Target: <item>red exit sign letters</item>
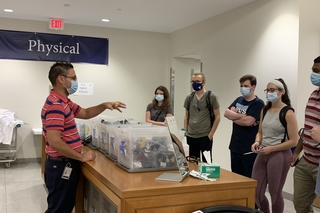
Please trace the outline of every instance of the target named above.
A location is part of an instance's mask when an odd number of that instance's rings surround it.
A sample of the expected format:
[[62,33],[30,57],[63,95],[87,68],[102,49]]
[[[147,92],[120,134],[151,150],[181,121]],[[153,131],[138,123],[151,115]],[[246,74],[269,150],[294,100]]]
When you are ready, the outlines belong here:
[[61,19],[50,19],[49,24],[49,29],[62,30],[63,30],[64,26],[63,20]]

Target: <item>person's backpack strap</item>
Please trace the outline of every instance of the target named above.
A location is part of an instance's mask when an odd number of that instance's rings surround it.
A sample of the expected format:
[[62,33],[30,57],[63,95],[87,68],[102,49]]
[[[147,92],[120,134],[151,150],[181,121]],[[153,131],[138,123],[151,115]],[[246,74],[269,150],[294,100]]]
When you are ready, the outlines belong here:
[[191,101],[193,98],[195,94],[195,91],[194,91],[190,94],[189,99],[189,100],[187,108],[188,112],[190,108]]
[[285,118],[286,116],[286,114],[288,110],[292,110],[294,113],[294,109],[293,108],[289,106],[287,106],[283,107],[280,111],[279,115],[279,119],[281,123],[285,128],[285,132],[283,140],[280,142],[284,142],[286,139],[286,138],[290,139],[289,138],[287,131],[287,123]]
[[190,115],[190,111],[189,111],[191,103],[192,100],[195,94],[195,91],[194,91],[190,94],[189,98],[188,107],[187,105],[188,115],[188,119],[186,120],[189,120]]
[[262,120],[263,120],[268,110],[267,110],[265,106],[263,109],[263,115]]
[[215,119],[215,116],[213,112],[213,108],[210,100],[211,92],[212,91],[208,90],[206,98],[207,107],[209,111],[210,118],[211,124],[211,128],[213,124]]

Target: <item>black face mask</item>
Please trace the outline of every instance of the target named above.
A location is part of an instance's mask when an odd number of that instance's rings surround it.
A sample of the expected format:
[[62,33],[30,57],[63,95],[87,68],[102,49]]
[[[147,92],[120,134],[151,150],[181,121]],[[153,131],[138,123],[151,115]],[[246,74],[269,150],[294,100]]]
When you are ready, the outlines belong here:
[[202,83],[193,82],[192,85],[193,89],[196,91],[198,91],[202,89],[203,88]]

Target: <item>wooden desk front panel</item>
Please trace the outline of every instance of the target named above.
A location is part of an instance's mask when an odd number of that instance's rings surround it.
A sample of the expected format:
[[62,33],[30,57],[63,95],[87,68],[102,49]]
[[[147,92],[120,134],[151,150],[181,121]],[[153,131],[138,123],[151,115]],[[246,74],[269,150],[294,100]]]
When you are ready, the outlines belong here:
[[202,192],[186,193],[180,194],[173,192],[169,195],[156,196],[140,198],[125,199],[125,213],[161,213],[165,212],[167,213],[186,212],[190,212],[202,208],[215,205],[235,205],[246,206],[254,208],[254,202],[252,205],[252,200],[254,200],[254,197],[248,197],[248,195],[254,195],[254,189],[250,188],[242,188],[232,190],[210,191],[210,190]]
[[[254,208],[255,198],[255,193],[256,181],[233,173],[225,170],[221,168],[221,177],[214,182],[201,180],[190,177],[185,178],[182,182],[158,181],[154,179],[164,172],[128,173],[117,166],[100,152],[96,150],[96,160],[84,163],[82,167],[83,175],[92,183],[118,207],[118,213],[143,213],[150,212],[154,213],[167,212],[190,212],[196,209],[214,205],[231,204],[245,206]],[[91,150],[87,147],[84,147],[84,150]]]

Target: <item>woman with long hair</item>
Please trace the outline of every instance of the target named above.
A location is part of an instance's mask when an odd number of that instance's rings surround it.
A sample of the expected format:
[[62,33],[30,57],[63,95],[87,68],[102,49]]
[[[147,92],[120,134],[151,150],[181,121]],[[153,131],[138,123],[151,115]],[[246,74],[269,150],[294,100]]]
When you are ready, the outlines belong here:
[[154,93],[155,95],[152,101],[152,103],[149,103],[146,110],[146,122],[156,125],[166,126],[165,117],[173,116],[173,108],[171,105],[170,95],[166,87],[162,86],[158,86],[155,91]]
[[[261,112],[259,129],[254,143],[251,148],[253,152],[257,152],[258,154],[253,167],[252,178],[257,180],[256,197],[256,203],[260,210],[266,213],[270,212],[268,199],[265,194],[267,185],[270,193],[272,210],[273,213],[282,213],[284,210],[284,200],[282,195],[282,191],[290,166],[290,160],[292,153],[291,148],[296,146],[298,141],[298,124],[293,110],[291,107],[291,103],[287,87],[283,79],[279,78],[271,81],[267,84],[267,88],[265,89],[266,95],[268,101],[265,107]],[[290,108],[285,114],[286,128],[282,123],[280,118],[283,107]]]

